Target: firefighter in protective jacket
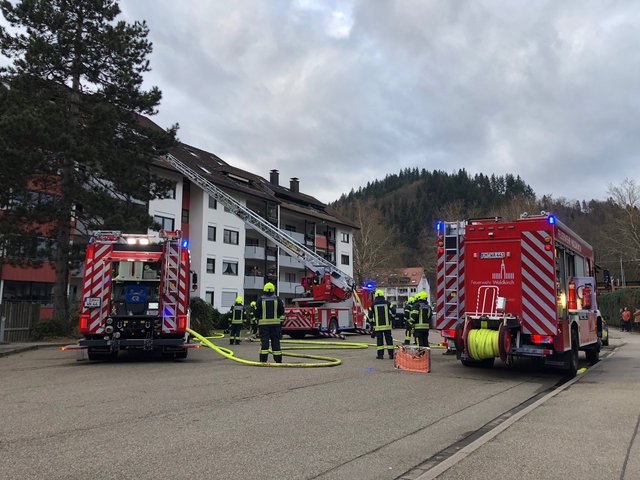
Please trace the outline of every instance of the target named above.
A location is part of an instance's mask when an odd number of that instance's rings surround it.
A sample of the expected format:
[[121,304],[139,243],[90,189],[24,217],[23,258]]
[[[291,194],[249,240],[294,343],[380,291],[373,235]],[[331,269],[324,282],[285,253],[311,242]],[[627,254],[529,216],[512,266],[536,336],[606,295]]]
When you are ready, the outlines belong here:
[[231,323],[230,344],[240,344],[240,334],[244,319],[245,319],[245,308],[244,308],[242,299],[239,295],[235,301],[235,303],[231,310]]
[[260,362],[266,362],[268,358],[269,348],[270,342],[273,356],[276,363],[282,363],[282,353],[280,345],[281,331],[281,322],[285,312],[283,303],[281,299],[275,295],[275,288],[272,282],[267,282],[263,287],[264,295],[258,299],[256,307],[256,317],[258,320],[258,328],[261,341]]
[[374,299],[369,311],[369,318],[374,322],[374,329],[377,341],[377,358],[381,360],[384,356],[385,342],[389,357],[392,359],[394,355],[394,348],[391,330],[392,329],[391,322],[392,315],[390,311],[390,304],[386,300],[382,290],[375,290]]
[[428,296],[424,291],[417,294],[418,299],[414,311],[418,313],[415,317],[414,332],[415,336],[418,341],[418,345],[424,347],[428,347],[429,345],[428,339],[432,310],[428,300]]
[[249,324],[250,329],[252,334],[256,335],[258,326],[256,314],[256,302],[252,301],[247,309],[247,317]]
[[413,320],[411,317],[411,313],[413,310],[415,301],[414,297],[409,297],[404,309],[405,313],[405,334],[404,345],[411,345],[411,339],[413,332],[414,325]]

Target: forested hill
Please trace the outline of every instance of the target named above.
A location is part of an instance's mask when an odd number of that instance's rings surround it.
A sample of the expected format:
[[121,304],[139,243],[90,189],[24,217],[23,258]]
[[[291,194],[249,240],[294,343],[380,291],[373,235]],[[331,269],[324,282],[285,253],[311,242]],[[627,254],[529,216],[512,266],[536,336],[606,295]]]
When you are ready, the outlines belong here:
[[518,176],[508,175],[502,176],[478,174],[472,177],[464,170],[452,173],[414,168],[402,170],[399,174],[388,175],[382,180],[376,180],[357,190],[341,196],[335,205],[340,208],[354,206],[358,201],[370,205],[381,213],[387,225],[396,229],[408,249],[413,252],[418,246],[410,240],[423,233],[425,228],[434,225],[437,219],[457,220],[462,218],[444,218],[448,214],[459,214],[466,218],[470,215],[487,215],[516,198],[534,199],[535,195],[532,188]]
[[612,197],[606,201],[591,200],[580,201],[544,196],[538,199],[532,188],[521,177],[508,174],[504,176],[478,174],[471,176],[463,169],[453,173],[413,168],[368,183],[366,186],[342,195],[332,206],[344,215],[360,223],[363,229],[354,236],[354,275],[362,277],[382,267],[422,266],[430,274],[434,267],[435,242],[434,229],[437,220],[451,221],[490,216],[500,216],[506,220],[515,220],[523,212],[538,213],[542,210],[551,212],[595,247],[596,257],[602,267],[614,269],[621,259],[629,259],[628,271],[636,271],[640,263],[632,259],[640,258],[640,245],[634,245],[631,221],[624,219],[629,216],[623,199],[640,188],[627,180],[619,187],[614,187]]

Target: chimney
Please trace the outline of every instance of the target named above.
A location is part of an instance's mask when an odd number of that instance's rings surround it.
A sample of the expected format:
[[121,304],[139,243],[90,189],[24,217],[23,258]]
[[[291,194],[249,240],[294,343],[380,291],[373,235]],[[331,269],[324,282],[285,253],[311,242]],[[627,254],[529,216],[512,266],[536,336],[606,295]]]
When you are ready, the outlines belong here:
[[270,183],[277,186],[279,185],[279,171],[275,169],[274,169],[270,171]]
[[295,193],[299,193],[299,179],[296,177],[292,177],[290,180],[290,191]]

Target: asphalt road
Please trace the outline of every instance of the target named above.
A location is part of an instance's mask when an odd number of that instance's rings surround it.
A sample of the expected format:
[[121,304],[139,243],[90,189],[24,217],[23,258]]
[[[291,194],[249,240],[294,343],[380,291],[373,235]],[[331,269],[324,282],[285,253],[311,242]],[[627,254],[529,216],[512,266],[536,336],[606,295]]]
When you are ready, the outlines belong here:
[[[537,370],[525,365],[515,368],[504,368],[499,360],[491,371],[464,367],[451,356],[442,355],[442,350],[432,350],[432,373],[420,374],[394,370],[391,360],[375,360],[375,349],[318,352],[343,359],[343,365],[329,368],[291,369],[248,367],[227,360],[207,349],[193,351],[185,362],[126,359],[113,363],[77,362],[75,352],[42,349],[0,358],[0,478],[132,478],[317,479],[380,479],[417,478],[416,467],[453,445],[460,445],[493,420],[517,409],[533,397],[542,395],[561,380],[562,372]],[[239,357],[257,360],[259,345],[246,343],[233,347]],[[478,463],[460,463],[460,474],[450,469],[442,478],[470,478]],[[560,438],[555,445],[559,449],[566,439]],[[402,338],[402,330],[394,331],[395,338]],[[368,337],[356,337],[358,341],[370,342]],[[489,472],[497,466],[486,465]]]

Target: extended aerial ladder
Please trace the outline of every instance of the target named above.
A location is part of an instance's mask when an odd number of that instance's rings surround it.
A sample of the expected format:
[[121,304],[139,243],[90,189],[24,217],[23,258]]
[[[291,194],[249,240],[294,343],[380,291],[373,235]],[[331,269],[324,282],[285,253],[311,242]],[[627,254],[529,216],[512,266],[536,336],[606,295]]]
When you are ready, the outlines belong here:
[[215,185],[210,181],[189,167],[169,153],[165,158],[174,168],[224,206],[231,213],[235,215],[288,253],[298,259],[308,269],[315,272],[329,273],[333,285],[344,293],[345,298],[350,295],[355,285],[354,280],[343,272],[332,263],[301,244],[289,235],[270,223]]

